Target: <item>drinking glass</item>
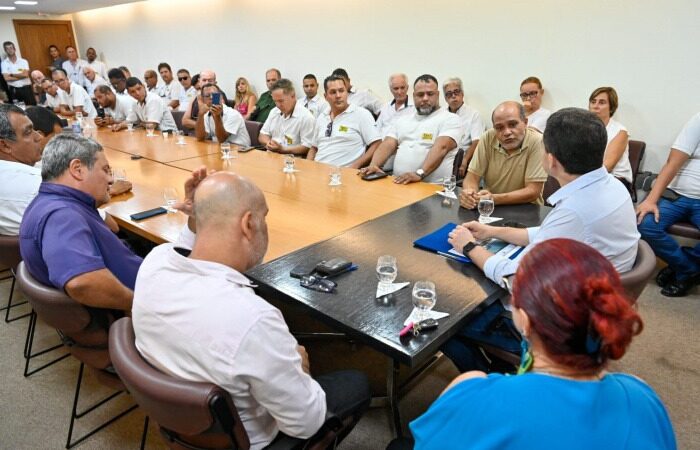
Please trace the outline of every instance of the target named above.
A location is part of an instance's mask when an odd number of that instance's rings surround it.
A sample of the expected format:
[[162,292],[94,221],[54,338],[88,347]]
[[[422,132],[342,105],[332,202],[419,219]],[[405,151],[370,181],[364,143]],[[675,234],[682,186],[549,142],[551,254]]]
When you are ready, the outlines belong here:
[[378,279],[380,285],[387,286],[393,282],[396,278],[398,273],[396,258],[390,255],[383,255],[378,258],[376,269]]
[[230,150],[231,152],[231,144],[227,142],[224,142],[220,144],[220,148],[222,153],[222,158],[223,160],[227,160],[231,159]]
[[83,119],[83,115],[82,112],[76,112],[75,115],[75,119],[79,121],[81,121]]
[[284,158],[284,167],[283,172],[286,173],[293,173],[294,171],[295,163],[295,159],[293,154],[286,154]]
[[329,173],[330,182],[329,183],[330,186],[335,186],[342,185],[341,176],[341,170],[339,166],[332,166]]
[[151,137],[155,136],[154,131],[156,126],[155,123],[148,122],[145,124],[146,132],[148,133],[146,133],[148,137]]
[[479,214],[480,214],[479,218],[479,222],[484,223],[488,222],[488,219],[494,210],[494,204],[493,197],[489,195],[484,195],[479,198],[478,209]]
[[436,304],[436,293],[435,284],[430,281],[416,281],[412,291],[412,302],[414,306],[418,311],[418,320],[419,322],[425,319],[427,312],[431,310]]
[[132,121],[126,121],[127,129],[127,131],[132,132],[134,127],[134,122]]
[[161,132],[162,137],[164,140],[168,140],[170,136],[170,131],[166,130],[165,130]]
[[178,201],[178,192],[176,188],[172,187],[166,187],[163,191],[163,196],[165,203],[164,208],[169,212],[173,213],[178,211],[173,207]]
[[179,145],[186,145],[185,139],[185,135],[184,131],[180,130],[176,130],[175,133],[177,137],[176,144]]
[[112,171],[113,178],[115,182],[118,181],[125,181],[126,179],[126,173],[125,169],[121,168],[113,168]]
[[443,184],[444,192],[451,196],[452,196],[454,191],[456,188],[456,177],[457,176],[453,175],[451,176],[447,176],[443,178]]

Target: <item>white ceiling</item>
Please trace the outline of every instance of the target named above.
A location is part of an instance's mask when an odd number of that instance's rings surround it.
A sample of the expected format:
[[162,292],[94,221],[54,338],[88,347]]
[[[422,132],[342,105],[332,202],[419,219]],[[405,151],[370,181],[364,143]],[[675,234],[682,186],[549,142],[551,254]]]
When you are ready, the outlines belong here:
[[37,5],[30,6],[26,5],[15,5],[13,0],[0,0],[0,6],[15,6],[17,9],[9,11],[0,10],[0,13],[9,14],[65,14],[117,5],[122,4],[135,2],[141,0],[39,0]]

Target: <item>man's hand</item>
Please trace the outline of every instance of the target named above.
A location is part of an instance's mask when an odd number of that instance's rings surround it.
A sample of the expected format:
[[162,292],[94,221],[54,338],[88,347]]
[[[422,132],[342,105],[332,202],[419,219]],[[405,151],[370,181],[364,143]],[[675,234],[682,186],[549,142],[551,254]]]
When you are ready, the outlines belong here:
[[99,127],[103,127],[108,125],[107,120],[106,118],[96,117],[95,116],[94,121],[95,125]]
[[407,172],[394,178],[394,183],[399,184],[407,184],[422,181],[421,177],[417,174],[414,172]]
[[465,225],[467,224],[457,225],[454,230],[449,233],[448,237],[448,241],[453,247],[456,251],[462,252],[463,247],[470,242],[475,242],[476,240],[469,229]]
[[310,374],[310,369],[309,358],[307,353],[304,347],[300,345],[297,345],[297,350],[301,358],[302,362],[302,369],[306,374]]
[[362,168],[358,170],[357,174],[361,176],[363,176],[375,173],[384,173],[382,169],[378,166],[371,163],[368,167]]
[[209,109],[213,117],[218,118],[222,116],[223,111],[223,107],[220,105],[212,105]]
[[478,195],[474,189],[466,188],[461,191],[459,196],[460,206],[461,206],[467,209],[474,209],[478,204]]
[[132,183],[126,180],[116,180],[110,187],[110,196],[116,196],[128,192],[132,190]]
[[273,139],[269,139],[271,140],[267,143],[266,148],[269,151],[278,152],[282,150],[282,145],[277,142]]
[[660,218],[660,214],[657,203],[649,200],[645,200],[639,204],[636,209],[637,219],[637,223],[640,224],[644,218],[646,214],[653,213],[655,222],[658,223]]
[[111,131],[116,132],[117,132],[123,129],[127,128],[126,122],[119,122],[121,123],[116,123],[111,126]]
[[212,171],[208,173],[206,167],[204,166],[194,170],[184,185],[185,195],[184,200],[174,205],[174,208],[182,212],[190,217],[194,217],[194,196],[197,186],[209,175],[215,171]]
[[495,229],[496,227],[489,225],[484,224],[477,221],[471,221],[462,225],[467,228],[476,239],[480,240],[484,240],[492,238],[495,236]]

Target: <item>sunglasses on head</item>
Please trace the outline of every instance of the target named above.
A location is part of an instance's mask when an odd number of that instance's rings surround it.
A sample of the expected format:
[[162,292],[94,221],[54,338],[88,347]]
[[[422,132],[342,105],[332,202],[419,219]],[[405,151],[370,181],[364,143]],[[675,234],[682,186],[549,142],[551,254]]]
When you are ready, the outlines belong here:
[[326,129],[325,133],[325,137],[329,137],[332,135],[333,125],[333,121],[330,121]]

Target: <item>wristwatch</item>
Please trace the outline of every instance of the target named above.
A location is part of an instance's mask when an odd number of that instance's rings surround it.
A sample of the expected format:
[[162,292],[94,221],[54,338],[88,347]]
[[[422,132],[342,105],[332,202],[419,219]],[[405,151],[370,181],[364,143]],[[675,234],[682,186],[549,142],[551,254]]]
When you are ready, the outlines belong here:
[[420,168],[414,172],[419,176],[421,180],[425,178],[426,174],[424,170],[421,168]]
[[470,241],[472,242],[469,242],[463,247],[462,252],[463,255],[468,256],[468,253],[476,247],[477,245],[475,241]]

